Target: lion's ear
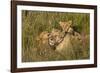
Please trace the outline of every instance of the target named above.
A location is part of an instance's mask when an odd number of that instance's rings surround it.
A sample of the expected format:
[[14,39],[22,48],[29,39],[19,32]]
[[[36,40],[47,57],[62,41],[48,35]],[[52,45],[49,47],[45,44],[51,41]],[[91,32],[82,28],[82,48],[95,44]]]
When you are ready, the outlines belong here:
[[62,24],[61,20],[59,23],[60,24]]
[[50,37],[50,33],[49,32],[47,36]]

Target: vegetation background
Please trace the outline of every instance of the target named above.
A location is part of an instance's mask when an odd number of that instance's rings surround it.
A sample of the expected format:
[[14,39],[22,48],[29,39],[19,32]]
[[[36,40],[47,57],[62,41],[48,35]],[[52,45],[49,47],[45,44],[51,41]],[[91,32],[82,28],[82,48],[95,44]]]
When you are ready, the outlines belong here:
[[[87,13],[69,13],[65,12],[67,13],[61,12],[54,12],[38,11],[30,11],[22,10],[22,62],[29,62],[46,61],[50,61],[67,60],[74,60],[85,59],[89,59],[90,55],[90,51],[89,51],[90,49],[89,44],[90,44],[89,40],[90,30],[90,15]],[[45,49],[43,49],[44,46],[38,46],[39,44],[38,45],[36,41],[36,37],[38,37],[41,32],[46,31],[50,32],[53,28],[61,29],[60,25],[59,27],[59,22],[61,21],[65,21],[65,22],[69,20],[72,20],[73,26],[75,26],[75,30],[81,34],[83,38],[83,43],[84,44],[80,45],[75,44],[79,42],[75,42],[74,48],[72,49],[68,49],[67,55],[62,55],[55,51],[51,49],[46,49],[49,47],[45,47]],[[44,51],[45,50],[45,53]],[[70,51],[72,52],[69,52]]]

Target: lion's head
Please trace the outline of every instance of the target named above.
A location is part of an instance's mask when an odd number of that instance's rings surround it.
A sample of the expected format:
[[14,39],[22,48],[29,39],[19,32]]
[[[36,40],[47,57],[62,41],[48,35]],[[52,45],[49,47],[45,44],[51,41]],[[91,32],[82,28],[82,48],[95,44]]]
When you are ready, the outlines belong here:
[[57,46],[63,39],[63,33],[59,30],[57,29],[53,29],[49,35],[49,39],[48,39],[50,46]]

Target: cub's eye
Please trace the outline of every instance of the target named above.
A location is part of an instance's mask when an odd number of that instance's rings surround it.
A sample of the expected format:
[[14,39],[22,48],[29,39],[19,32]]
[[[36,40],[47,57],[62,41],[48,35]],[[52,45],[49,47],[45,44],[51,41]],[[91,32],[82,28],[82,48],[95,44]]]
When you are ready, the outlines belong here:
[[54,40],[52,38],[49,40]]

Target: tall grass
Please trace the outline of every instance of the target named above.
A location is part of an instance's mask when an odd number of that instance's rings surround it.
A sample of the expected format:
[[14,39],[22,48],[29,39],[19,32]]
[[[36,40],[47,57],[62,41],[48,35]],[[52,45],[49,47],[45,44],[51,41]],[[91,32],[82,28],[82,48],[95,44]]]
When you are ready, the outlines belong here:
[[[67,13],[61,12],[54,12],[38,11],[29,11],[23,10],[22,13],[22,61],[25,62],[43,61],[48,61],[65,60],[70,60],[74,59],[72,60],[79,59],[88,59],[89,57],[89,49],[90,49],[89,45],[89,41],[90,27],[89,29],[90,25],[89,19],[90,21],[90,15],[87,13],[69,13],[65,12]],[[60,30],[62,28],[59,25],[59,21],[69,21],[67,20],[72,20],[73,24],[73,26],[75,26],[76,31],[83,35],[84,40],[82,45],[74,45],[76,44],[72,45],[75,47],[70,50],[67,50],[71,52],[67,55],[63,55],[51,49],[47,49],[48,47],[48,46],[43,48],[43,47],[40,46],[40,48],[38,45],[36,41],[36,37],[38,37],[41,32],[46,31],[50,32],[53,28],[56,28]],[[87,38],[84,38],[85,36],[86,37],[87,35]],[[38,46],[39,48],[37,49]]]

